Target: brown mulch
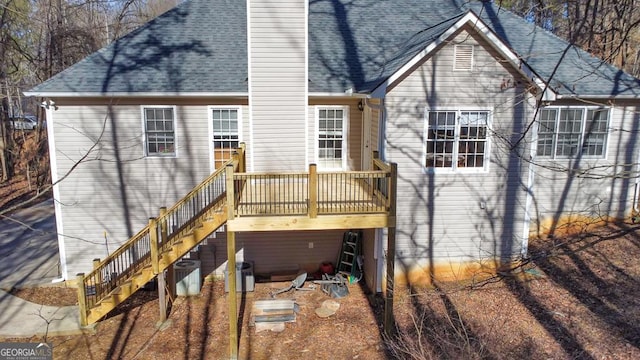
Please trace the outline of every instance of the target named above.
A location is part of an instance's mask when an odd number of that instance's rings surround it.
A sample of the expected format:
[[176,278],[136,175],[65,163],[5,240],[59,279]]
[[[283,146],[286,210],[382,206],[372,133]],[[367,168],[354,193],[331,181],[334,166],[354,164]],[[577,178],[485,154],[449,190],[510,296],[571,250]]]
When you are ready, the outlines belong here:
[[77,305],[78,301],[77,290],[73,288],[52,286],[48,287],[15,288],[10,290],[9,293],[23,299],[37,304],[49,306],[68,306]]

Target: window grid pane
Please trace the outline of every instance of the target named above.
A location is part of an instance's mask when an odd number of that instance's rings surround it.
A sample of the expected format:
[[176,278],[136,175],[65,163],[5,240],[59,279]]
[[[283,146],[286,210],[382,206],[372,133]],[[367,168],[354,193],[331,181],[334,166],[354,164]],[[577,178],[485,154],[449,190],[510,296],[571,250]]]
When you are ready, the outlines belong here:
[[565,108],[563,109],[545,109],[541,110],[538,122],[539,126],[538,131],[537,154],[544,157],[556,157],[563,158],[576,156],[580,153],[585,156],[600,157],[605,154],[608,134],[609,108],[594,109],[580,108]]
[[608,109],[595,109],[587,111],[585,138],[582,149],[584,155],[589,156],[594,156],[603,155],[605,152],[607,141],[609,112]]
[[235,149],[237,149],[239,145],[238,116],[238,109],[212,109],[214,157],[214,167],[217,169],[230,159]]
[[319,137],[318,144],[318,165],[322,168],[341,168],[343,155],[342,151],[343,145],[343,125],[344,111],[340,109],[321,109],[319,112],[319,126],[318,133]]
[[486,136],[486,126],[488,122],[488,113],[484,112],[461,112],[460,117],[460,140],[458,148],[457,167],[484,167],[484,160]]
[[433,168],[451,168],[453,164],[453,155],[455,144],[455,124],[456,112],[452,111],[432,111],[428,113],[428,127],[426,143],[426,159],[425,166]]
[[148,156],[171,156],[175,155],[175,135],[173,123],[173,108],[148,108],[144,110],[145,118],[146,147]]
[[485,111],[429,111],[427,120],[426,149],[425,166],[429,168],[484,168],[487,146],[487,130],[489,113]]

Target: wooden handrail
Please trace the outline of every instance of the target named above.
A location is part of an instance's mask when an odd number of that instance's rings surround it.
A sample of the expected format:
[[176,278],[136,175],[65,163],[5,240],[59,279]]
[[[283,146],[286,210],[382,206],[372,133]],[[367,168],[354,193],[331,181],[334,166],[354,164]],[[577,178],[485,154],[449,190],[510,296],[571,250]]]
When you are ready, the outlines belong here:
[[312,218],[325,215],[364,213],[393,213],[395,180],[396,172],[394,166],[374,157],[372,161],[374,170],[360,171],[318,172],[316,165],[311,165],[308,172],[264,173],[246,173],[245,147],[242,143],[234,156],[168,209],[162,208],[157,218],[152,218],[146,226],[103,260],[95,262],[93,271],[83,277],[79,286],[83,288],[84,299],[82,311],[86,315],[93,305],[115,290],[135,273],[152,264],[154,275],[161,271],[158,262],[163,253],[208,218],[212,211],[227,211],[225,218],[230,221],[239,216],[288,215],[306,215]]
[[[195,226],[193,222],[209,208],[220,202],[221,197],[206,193],[216,181],[224,176],[225,167],[230,164],[237,172],[244,167],[245,159],[245,145],[241,144],[235,157],[227,161],[223,167],[209,176],[176,203],[168,210],[162,209],[158,218],[152,220],[141,230],[104,259],[98,262],[94,262],[94,269],[86,275],[78,276],[79,295],[85,300],[81,302],[81,319],[85,319],[89,310],[96,302],[109,294],[141,268],[153,263],[153,271],[156,275],[159,270],[157,264],[160,253],[160,246],[165,246],[178,239],[187,227],[191,228]],[[178,229],[168,229],[167,227],[172,217],[181,212],[188,213],[190,217],[183,220]]]
[[385,172],[390,172],[391,170],[391,165],[386,163],[379,159],[375,158],[373,159],[374,169],[378,169]]
[[[376,159],[376,167],[383,168],[387,170],[319,172],[315,164],[310,164],[308,172],[284,172],[280,173],[264,172],[241,173],[229,172],[227,176],[233,175],[236,185],[234,200],[234,216],[251,216],[306,215],[312,218],[325,214],[384,213],[389,211],[388,186],[392,168],[391,166]],[[250,184],[245,192],[236,184],[240,181]]]

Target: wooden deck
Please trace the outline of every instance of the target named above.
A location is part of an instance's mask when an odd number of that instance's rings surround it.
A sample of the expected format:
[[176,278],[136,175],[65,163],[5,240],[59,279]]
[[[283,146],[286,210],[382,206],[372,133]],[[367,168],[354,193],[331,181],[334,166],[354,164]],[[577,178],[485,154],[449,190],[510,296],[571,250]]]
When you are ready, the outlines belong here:
[[233,231],[262,231],[356,228],[367,228],[386,227],[393,223],[396,219],[389,219],[389,200],[387,196],[390,176],[390,171],[380,169],[368,171],[335,172],[317,173],[315,165],[311,165],[309,172],[277,174],[271,173],[241,173],[227,174],[228,178],[233,176],[235,205],[233,216],[229,221],[229,229]]
[[[384,323],[385,332],[390,335],[393,322],[393,292],[395,241],[395,210],[397,166],[380,161],[374,153],[373,170],[318,173],[315,165],[309,165],[309,172],[289,173],[246,173],[244,143],[224,166],[216,171],[170,208],[161,208],[158,217],[150,219],[149,224],[104,260],[94,259],[94,270],[87,275],[77,274],[80,321],[83,326],[98,321],[154,277],[159,279],[160,321],[166,320],[165,272],[171,265],[221,226],[226,225],[227,237],[227,255],[229,272],[229,288],[236,289],[236,254],[235,233],[241,231],[267,231],[387,228],[386,285]],[[238,330],[238,309],[236,296],[229,296],[229,335],[230,357],[237,358]]]

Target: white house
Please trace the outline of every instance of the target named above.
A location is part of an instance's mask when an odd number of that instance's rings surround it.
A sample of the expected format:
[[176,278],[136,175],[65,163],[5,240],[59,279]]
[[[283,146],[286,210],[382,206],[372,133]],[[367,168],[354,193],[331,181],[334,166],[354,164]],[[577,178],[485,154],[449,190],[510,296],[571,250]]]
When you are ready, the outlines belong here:
[[[104,258],[144,228],[162,207],[171,207],[230,158],[232,150],[246,143],[244,158],[235,163],[236,194],[246,202],[228,209],[233,199],[225,196],[230,179],[212,180],[210,194],[184,219],[174,221],[174,228],[190,227],[179,236],[200,231],[193,242],[216,256],[212,271],[227,261],[227,252],[254,263],[257,274],[292,268],[311,269],[324,261],[335,261],[346,229],[362,229],[365,281],[375,292],[383,289],[387,255],[394,255],[396,282],[428,282],[432,276],[461,276],[484,264],[526,256],[529,234],[557,232],[570,221],[628,217],[636,205],[640,81],[490,2],[461,3],[424,0],[371,1],[363,0],[189,0],[27,92],[51,102],[47,116],[61,263],[65,279],[92,270],[92,258]],[[334,208],[322,210],[323,194],[352,191],[344,183],[361,183],[371,198],[355,199],[366,205],[358,210],[339,195],[327,195]],[[214,210],[229,215],[198,230],[188,223],[221,195],[227,200]],[[312,189],[314,171],[336,176]],[[252,205],[278,204],[258,216],[247,209]],[[398,184],[394,204],[370,205],[388,199],[392,183]],[[131,266],[152,250],[142,246],[127,266]],[[269,193],[249,195],[261,181]],[[387,253],[388,235],[395,236],[393,254]],[[159,259],[162,269],[175,259]],[[281,178],[285,192],[275,193]],[[235,248],[227,248],[231,230]]]

